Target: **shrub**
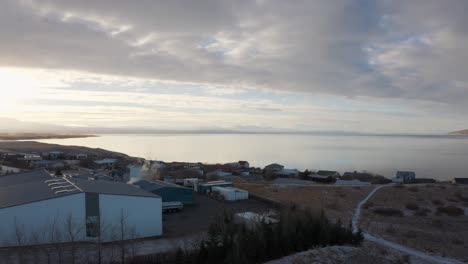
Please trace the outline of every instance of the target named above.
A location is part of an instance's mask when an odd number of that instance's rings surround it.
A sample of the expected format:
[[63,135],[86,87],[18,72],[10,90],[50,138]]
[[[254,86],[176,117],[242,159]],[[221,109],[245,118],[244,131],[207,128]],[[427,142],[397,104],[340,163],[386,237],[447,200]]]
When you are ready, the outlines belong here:
[[432,203],[435,205],[443,205],[442,201],[438,200],[432,200]]
[[468,197],[463,196],[460,191],[457,191],[455,194],[456,197],[460,200],[466,203],[468,202]]
[[353,233],[351,228],[344,227],[340,221],[335,223],[328,220],[324,214],[314,215],[308,211],[293,209],[279,212],[279,222],[275,224],[260,223],[251,225],[236,222],[232,215],[226,213],[223,217],[218,217],[214,223],[210,225],[206,238],[191,249],[181,249],[172,253],[158,256],[152,255],[130,259],[128,263],[204,263],[208,264],[229,263],[243,263],[248,264],[261,263],[312,248],[336,245],[359,245],[364,238],[361,232]]
[[410,210],[417,211],[419,209],[419,205],[418,205],[414,203],[407,203],[405,206],[406,208]]
[[417,211],[415,213],[416,216],[427,216],[429,212],[430,213],[432,211],[426,208],[422,208]]
[[432,226],[439,229],[443,228],[443,222],[439,219],[437,219],[432,222]]
[[439,187],[438,185],[439,189],[446,189],[447,187],[443,185],[439,185]]
[[414,192],[418,192],[418,190],[419,190],[417,186],[412,186],[408,188],[408,191]]
[[445,214],[449,216],[460,216],[464,215],[464,210],[458,207],[454,206],[449,206],[443,207],[441,206],[437,208],[437,211],[441,213]]
[[392,216],[403,217],[404,215],[402,211],[398,209],[392,208],[377,208],[372,211],[375,213],[384,216]]
[[397,232],[395,228],[391,223],[390,225],[389,225],[385,228],[385,232],[388,234],[395,235]]

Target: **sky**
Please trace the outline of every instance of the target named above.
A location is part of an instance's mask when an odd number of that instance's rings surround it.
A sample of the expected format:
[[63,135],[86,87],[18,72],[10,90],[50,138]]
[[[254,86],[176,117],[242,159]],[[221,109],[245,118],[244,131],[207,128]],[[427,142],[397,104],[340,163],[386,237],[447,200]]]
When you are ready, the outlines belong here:
[[293,1],[273,0],[226,0],[168,1],[146,0],[134,1],[112,0],[88,1],[62,0],[1,0],[0,5],[0,117],[74,127],[125,127],[167,129],[231,129],[253,131],[354,131],[378,133],[443,133],[468,128],[468,15],[468,0],[302,0]]

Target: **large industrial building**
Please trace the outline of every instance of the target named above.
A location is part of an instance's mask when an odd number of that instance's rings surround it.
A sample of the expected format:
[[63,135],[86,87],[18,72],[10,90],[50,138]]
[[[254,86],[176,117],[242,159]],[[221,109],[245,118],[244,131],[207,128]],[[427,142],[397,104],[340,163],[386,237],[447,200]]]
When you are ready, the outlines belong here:
[[0,232],[2,236],[0,246],[12,246],[20,244],[41,244],[63,242],[67,242],[71,240],[66,230],[75,229],[74,241],[98,241],[108,242],[114,240],[122,234],[113,234],[125,226],[125,238],[134,238],[162,236],[162,202],[159,196],[127,184],[115,182],[77,179],[52,176],[43,170],[0,176]]
[[161,197],[163,202],[174,202],[176,201],[181,202],[186,205],[194,204],[194,193],[193,189],[174,184],[162,181],[152,181],[142,180],[132,183],[142,189],[155,194]]

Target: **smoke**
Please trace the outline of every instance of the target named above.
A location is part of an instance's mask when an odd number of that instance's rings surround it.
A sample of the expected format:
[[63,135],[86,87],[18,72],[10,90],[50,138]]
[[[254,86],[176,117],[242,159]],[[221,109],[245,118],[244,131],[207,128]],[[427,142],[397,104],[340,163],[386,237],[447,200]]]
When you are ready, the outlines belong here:
[[159,180],[160,175],[160,171],[162,167],[162,165],[160,162],[156,161],[145,160],[142,164],[139,173],[134,173],[136,174],[131,175],[130,179],[127,184],[132,184],[141,180],[146,180],[150,181],[155,180]]

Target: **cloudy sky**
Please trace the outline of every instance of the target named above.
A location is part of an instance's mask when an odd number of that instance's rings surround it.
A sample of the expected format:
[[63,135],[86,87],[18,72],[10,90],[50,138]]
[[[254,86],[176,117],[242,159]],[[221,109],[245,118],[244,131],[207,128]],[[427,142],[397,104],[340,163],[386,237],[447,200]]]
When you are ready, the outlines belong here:
[[125,127],[141,127],[167,129],[194,129],[217,128],[255,130],[326,130],[411,133],[443,133],[468,127],[468,15],[468,0],[309,0],[299,1],[265,0],[130,1],[116,0],[85,1],[67,0],[0,0],[0,117],[11,117],[21,120],[73,126]]

